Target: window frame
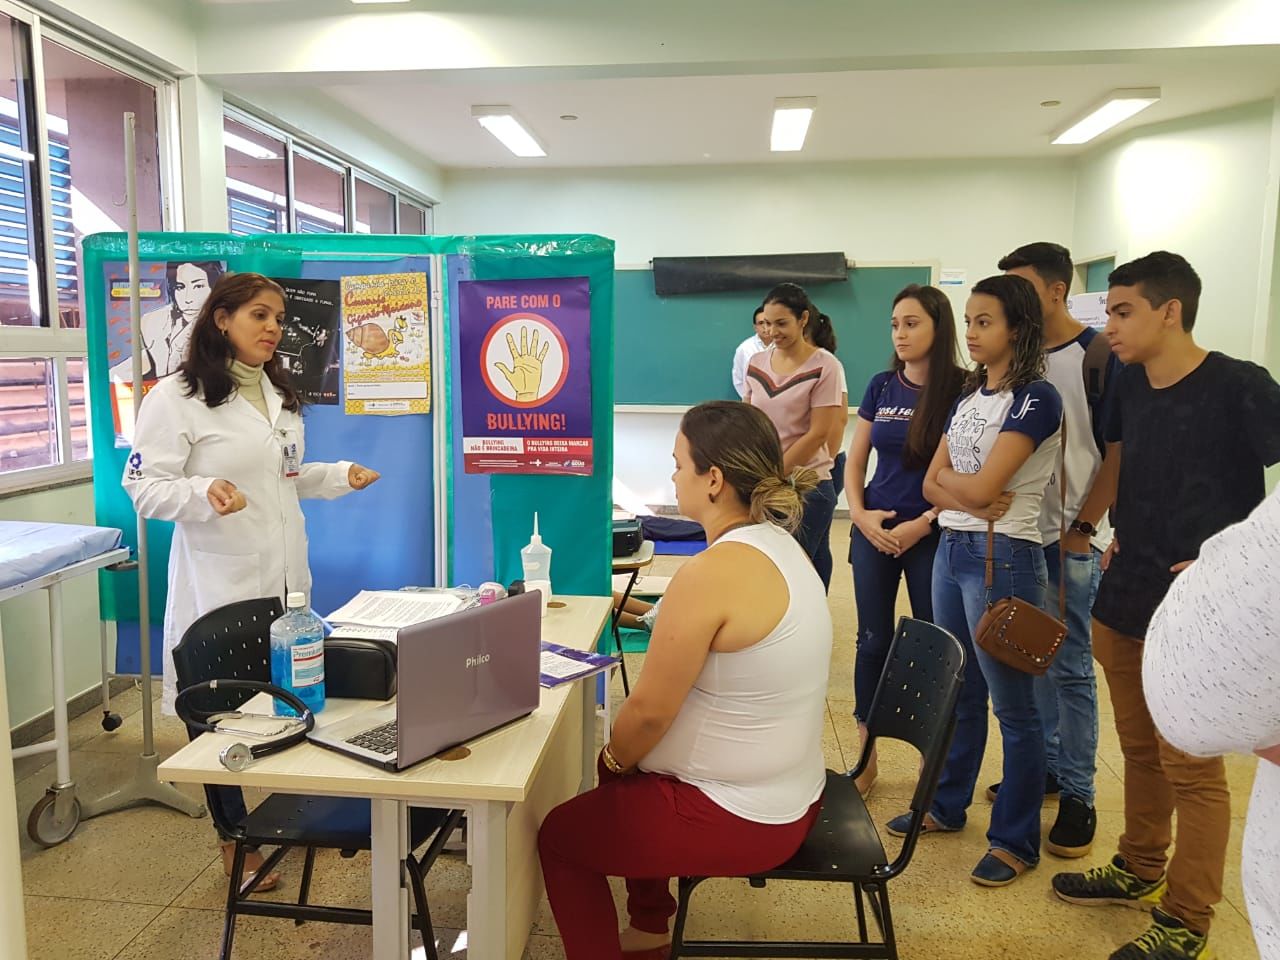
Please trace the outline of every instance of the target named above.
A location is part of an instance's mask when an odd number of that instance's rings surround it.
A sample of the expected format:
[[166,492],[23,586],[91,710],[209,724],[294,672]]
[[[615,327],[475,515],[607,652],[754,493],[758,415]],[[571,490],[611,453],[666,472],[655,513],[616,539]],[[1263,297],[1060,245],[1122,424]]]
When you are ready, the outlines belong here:
[[[29,33],[40,195],[38,212],[44,264],[42,291],[45,307],[41,326],[0,326],[0,359],[48,359],[55,365],[59,464],[0,472],[0,497],[7,497],[60,485],[93,479],[92,422],[89,418],[90,455],[83,460],[73,460],[70,399],[67,361],[78,358],[85,358],[86,410],[91,410],[86,327],[64,327],[58,301],[56,248],[51,227],[53,220],[43,43],[46,39],[154,89],[156,98],[156,134],[158,139],[162,229],[182,229],[181,159],[179,139],[177,77],[160,72],[117,50],[101,45],[65,24],[7,0],[0,0],[0,13],[26,25]],[[81,271],[82,291],[88,280]],[[83,261],[77,259],[77,269],[83,271]]]
[[253,113],[250,106],[228,96],[224,98],[224,117],[283,143],[285,147],[286,222],[290,232],[297,233],[296,188],[294,161],[296,155],[332,168],[344,175],[345,218],[344,232],[354,233],[356,221],[356,178],[394,196],[394,228],[398,235],[401,226],[399,207],[402,202],[422,210],[427,236],[434,232],[434,203],[423,195],[363,166],[320,142],[295,134],[291,129],[276,124]]

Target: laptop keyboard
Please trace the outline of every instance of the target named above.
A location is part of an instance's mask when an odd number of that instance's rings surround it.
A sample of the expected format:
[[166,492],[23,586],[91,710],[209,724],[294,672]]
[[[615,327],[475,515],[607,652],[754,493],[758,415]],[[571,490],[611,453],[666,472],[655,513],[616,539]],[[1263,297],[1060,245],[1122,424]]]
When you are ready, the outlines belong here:
[[397,721],[393,720],[385,724],[367,730],[347,740],[349,744],[383,755],[390,755],[396,752],[398,743],[397,728]]

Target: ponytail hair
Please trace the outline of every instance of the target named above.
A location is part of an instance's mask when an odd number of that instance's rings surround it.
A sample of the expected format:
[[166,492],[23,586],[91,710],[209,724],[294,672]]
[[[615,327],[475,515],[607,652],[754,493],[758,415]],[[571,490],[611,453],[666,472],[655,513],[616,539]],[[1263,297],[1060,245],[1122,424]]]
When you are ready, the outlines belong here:
[[824,313],[818,313],[815,321],[810,323],[806,328],[806,338],[816,346],[835,355],[837,345],[837,341],[830,318]]
[[801,524],[805,496],[818,485],[818,473],[808,468],[796,467],[788,477],[770,476],[759,481],[752,492],[749,507],[751,520],[755,523],[770,522],[790,532],[794,532]]
[[701,475],[714,466],[720,470],[727,486],[749,510],[751,521],[757,523],[770,522],[792,533],[800,524],[805,496],[819,484],[816,472],[806,468],[795,468],[789,475],[784,473],[781,443],[775,426],[762,411],[748,404],[726,401],[711,401],[691,408],[682,418],[680,431],[688,441],[695,470]]

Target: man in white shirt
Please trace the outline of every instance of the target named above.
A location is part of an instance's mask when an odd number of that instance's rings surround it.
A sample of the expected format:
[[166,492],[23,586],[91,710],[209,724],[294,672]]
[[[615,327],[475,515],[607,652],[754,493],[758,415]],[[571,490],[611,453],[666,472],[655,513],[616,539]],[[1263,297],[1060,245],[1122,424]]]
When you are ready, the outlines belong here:
[[1198,560],[1179,575],[1150,622],[1143,654],[1142,683],[1150,713],[1161,734],[1175,747],[1196,756],[1256,752],[1260,758],[1246,822],[1242,862],[1245,900],[1262,960],[1280,960],[1280,760],[1280,588],[1280,493],[1277,489],[1245,520],[1204,542]]
[[746,376],[751,357],[768,349],[772,341],[772,332],[770,326],[763,316],[763,305],[756,308],[753,319],[755,331],[753,335],[741,343],[736,349],[733,361],[732,372],[733,386],[740,399],[744,399],[746,394]]

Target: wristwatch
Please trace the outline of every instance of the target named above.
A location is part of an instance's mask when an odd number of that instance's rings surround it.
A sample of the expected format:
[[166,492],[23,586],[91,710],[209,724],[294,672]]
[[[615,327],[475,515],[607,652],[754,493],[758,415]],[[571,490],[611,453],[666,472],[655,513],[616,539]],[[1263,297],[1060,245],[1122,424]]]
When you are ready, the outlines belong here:
[[1076,532],[1086,536],[1091,537],[1097,533],[1097,528],[1091,523],[1078,519],[1071,524],[1070,529],[1072,532]]

